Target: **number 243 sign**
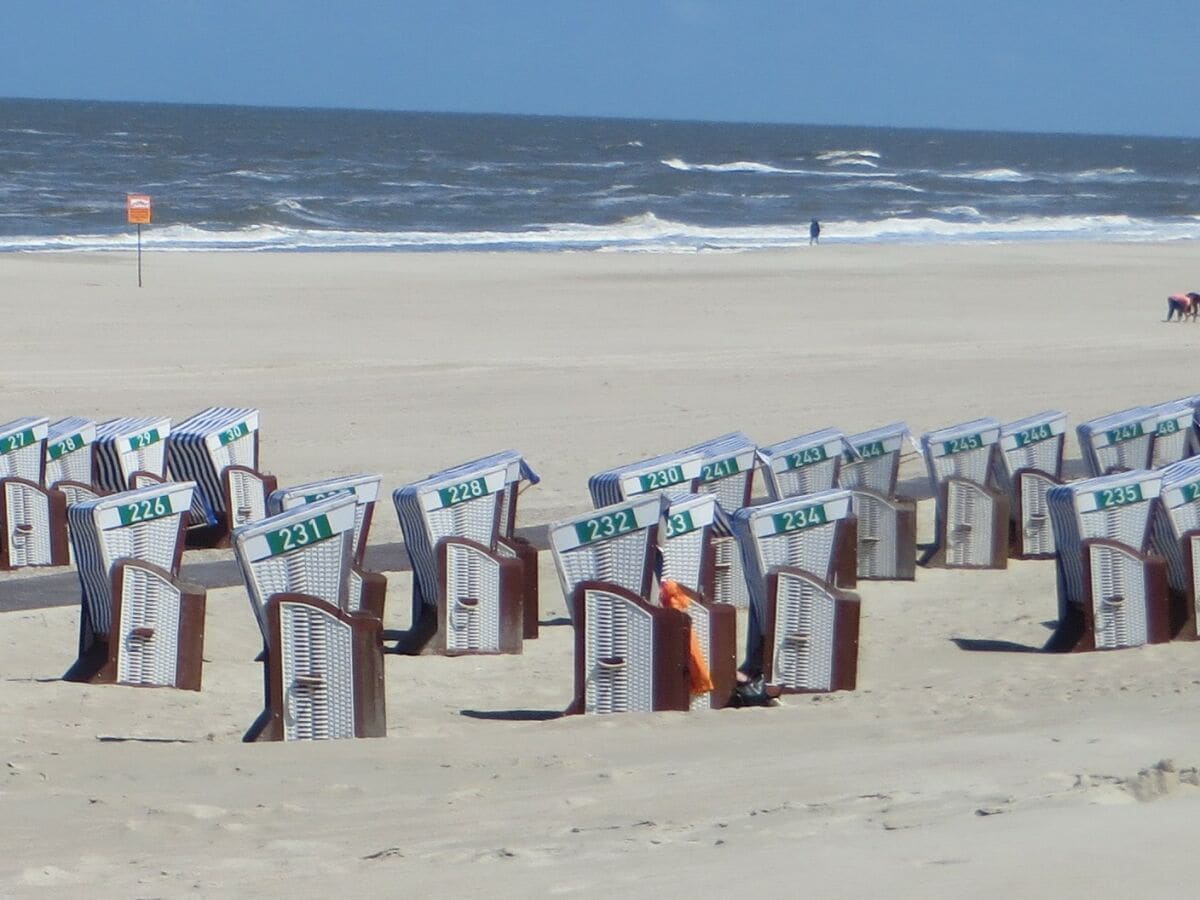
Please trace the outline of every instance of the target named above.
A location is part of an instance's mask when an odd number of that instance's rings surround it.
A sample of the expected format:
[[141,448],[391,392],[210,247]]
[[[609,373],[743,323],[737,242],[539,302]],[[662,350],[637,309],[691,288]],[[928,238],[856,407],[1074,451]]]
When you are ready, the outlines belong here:
[[140,194],[128,194],[126,200],[126,210],[129,224],[149,224],[152,220],[152,199],[150,195]]

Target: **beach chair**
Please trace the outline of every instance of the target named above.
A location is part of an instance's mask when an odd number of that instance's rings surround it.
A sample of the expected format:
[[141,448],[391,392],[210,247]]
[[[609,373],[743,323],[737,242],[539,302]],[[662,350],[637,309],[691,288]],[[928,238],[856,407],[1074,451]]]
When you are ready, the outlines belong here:
[[1174,402],[1185,404],[1193,410],[1193,416],[1188,429],[1187,449],[1184,458],[1200,454],[1200,405],[1200,394],[1179,398]]
[[1147,470],[1132,470],[1050,488],[1047,497],[1057,549],[1059,626],[1046,648],[1057,650],[1114,649],[1170,640],[1170,617],[1165,560],[1147,552],[1153,508],[1162,488],[1162,474]]
[[690,619],[700,653],[713,681],[713,691],[692,695],[690,709],[721,708],[728,704],[736,685],[736,612],[732,605],[714,599],[716,583],[715,570],[714,535],[718,519],[724,519],[726,533],[732,534],[731,522],[712,494],[679,494],[667,494],[658,534],[660,563],[659,582],[674,581],[684,589],[689,602],[684,611]]
[[1152,510],[1150,544],[1152,551],[1166,560],[1168,585],[1171,596],[1171,631],[1174,636],[1189,640],[1197,639],[1197,605],[1200,594],[1197,590],[1197,578],[1200,574],[1200,458],[1190,457],[1161,469],[1162,485],[1157,506]]
[[719,509],[712,526],[711,537],[714,558],[711,600],[716,602],[727,603],[739,608],[749,607],[749,595],[737,540],[732,534],[730,517],[736,510],[751,504],[754,470],[757,459],[757,445],[742,432],[733,432],[685,449],[682,453],[700,452],[702,456],[700,472],[693,483],[695,492],[715,495]]
[[199,690],[203,649],[205,589],[180,582],[179,574],[187,512],[192,502],[193,483],[161,483],[77,503],[68,509],[71,539],[81,586],[79,658],[65,676],[64,680],[167,686]]
[[0,426],[0,571],[37,566],[60,566],[69,564],[66,521],[66,498],[62,493],[44,488],[45,446],[49,425],[47,418],[25,417]]
[[1157,415],[1157,424],[1155,428],[1151,452],[1151,468],[1161,468],[1184,459],[1194,454],[1194,431],[1195,409],[1191,402],[1184,399],[1147,407]]
[[1151,468],[1153,443],[1159,420],[1158,414],[1144,407],[1136,407],[1081,423],[1076,429],[1081,455],[1091,476],[1096,477],[1116,472]]
[[167,418],[141,417],[130,417],[111,420],[98,425],[93,446],[95,485],[101,493],[117,493],[164,480],[167,442],[171,431],[171,420]]
[[767,494],[772,501],[833,489],[837,484],[841,459],[847,447],[844,434],[837,429],[826,429],[758,448],[758,455],[763,465]]
[[243,737],[245,741],[369,737],[386,735],[382,649],[382,623],[374,615],[348,610],[350,580],[358,505],[353,492],[343,491],[299,505],[234,530],[232,544],[264,642],[264,711]]
[[855,689],[860,602],[858,596],[834,586],[839,571],[855,571],[855,522],[851,512],[851,491],[835,489],[740,510],[734,516],[734,531],[738,536],[748,573],[752,599],[745,668],[752,675],[760,672],[768,683],[779,685],[785,692],[823,692]]
[[999,439],[1000,451],[996,457],[996,480],[1008,496],[1010,509],[1010,553],[1020,559],[1052,559],[1056,551],[1045,497],[1051,487],[1062,482],[1062,470],[1067,418],[1062,412],[1050,410],[1020,419],[1002,426]]
[[856,521],[856,575],[859,580],[914,580],[917,555],[916,549],[917,505],[913,498],[889,496],[865,487],[851,488],[851,511]]
[[174,481],[192,480],[197,486],[189,519],[188,543],[194,546],[226,546],[232,529],[267,516],[266,498],[277,486],[275,478],[259,471],[259,410],[251,408],[227,408],[213,407],[204,410],[173,426],[166,446],[167,468]]
[[852,489],[865,488],[890,498],[896,496],[899,469],[903,447],[910,434],[908,427],[904,422],[898,422],[845,437],[845,446],[837,480],[837,486]]
[[265,502],[268,515],[273,515],[340,494],[352,495],[355,501],[348,594],[345,608],[351,612],[366,612],[383,621],[386,598],[387,581],[384,574],[365,570],[365,557],[370,527],[381,484],[381,476],[364,474],[337,477],[272,491]]
[[94,421],[81,417],[70,417],[53,423],[49,426],[45,449],[45,474],[43,480],[45,486],[59,490],[66,496],[68,506],[85,500],[96,499],[100,494],[94,483],[93,464],[93,445],[95,441],[97,427]]
[[653,605],[647,600],[652,585],[655,544],[665,501],[661,494],[652,491],[556,524],[549,529],[552,552],[575,631],[575,698],[567,712],[598,714],[635,711],[690,709],[692,701],[688,671],[690,620],[686,613]]
[[899,468],[904,444],[910,435],[906,423],[898,422],[847,437],[838,477],[838,486],[852,490],[852,511],[857,521],[857,578],[868,580],[912,580],[915,576],[916,552],[916,499],[896,495]]
[[623,465],[594,475],[589,478],[588,487],[595,508],[600,509],[642,495],[667,491],[692,490],[692,485],[699,477],[704,460],[704,452],[696,450],[671,453]]
[[948,568],[1006,568],[1009,528],[1009,505],[1006,495],[995,487],[993,481],[994,455],[998,449],[1000,423],[994,419],[983,418],[924,434],[921,443],[936,501],[935,543],[922,560],[922,565],[939,564]]
[[506,466],[506,487],[500,498],[500,529],[494,548],[499,555],[519,560],[523,569],[523,639],[537,639],[539,632],[539,589],[538,550],[532,543],[516,534],[518,499],[524,484],[535,485],[540,482],[540,477],[519,452],[509,449],[450,468],[441,473],[449,478],[489,469],[498,463]]
[[509,488],[509,464],[500,462],[473,468],[457,467],[395,490],[393,499],[413,569],[413,627],[398,647],[403,653],[430,652],[449,654],[484,653],[520,653],[522,648],[525,567],[521,560],[497,552],[502,504]]

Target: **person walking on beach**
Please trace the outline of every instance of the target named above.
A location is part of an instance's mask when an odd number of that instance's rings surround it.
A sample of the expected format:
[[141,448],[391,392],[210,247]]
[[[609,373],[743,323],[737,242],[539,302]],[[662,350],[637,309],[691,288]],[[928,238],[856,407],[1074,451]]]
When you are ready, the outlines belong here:
[[819,243],[820,230],[821,230],[819,222],[814,218],[811,222],[809,228],[810,242],[810,246]]
[[1177,321],[1181,322],[1189,315],[1195,322],[1200,311],[1200,294],[1193,292],[1172,294],[1168,298],[1168,315],[1165,321],[1170,322],[1174,317],[1178,316]]

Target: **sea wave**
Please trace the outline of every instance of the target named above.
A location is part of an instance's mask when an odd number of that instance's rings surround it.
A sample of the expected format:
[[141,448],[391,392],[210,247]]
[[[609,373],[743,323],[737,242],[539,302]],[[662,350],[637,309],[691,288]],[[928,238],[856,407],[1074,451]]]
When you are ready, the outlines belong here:
[[739,161],[728,163],[689,163],[677,157],[660,160],[661,164],[678,171],[687,172],[705,172],[722,174],[735,173],[796,175],[823,178],[894,178],[898,174],[894,172],[855,172],[851,171],[792,168],[786,168],[754,161]]
[[882,158],[879,152],[868,149],[849,150],[839,149],[831,149],[816,153],[815,158],[820,160],[833,162],[839,160],[877,160]]
[[[807,246],[808,222],[767,225],[719,226],[674,221],[646,212],[607,224],[553,223],[532,226],[516,231],[413,231],[379,232],[259,225],[233,230],[211,230],[179,225],[144,229],[141,246],[148,252],[193,251],[362,251],[385,250],[434,251],[465,250],[613,250],[643,252],[693,252],[715,250],[751,250]],[[1024,216],[992,221],[970,215],[970,207],[945,209],[946,218],[893,216],[871,221],[823,220],[822,243],[963,243],[1050,240],[1160,241],[1200,239],[1200,216],[1170,221],[1143,220],[1127,216]],[[131,232],[45,236],[17,236],[0,238],[0,251],[127,251],[134,248],[136,239]]]

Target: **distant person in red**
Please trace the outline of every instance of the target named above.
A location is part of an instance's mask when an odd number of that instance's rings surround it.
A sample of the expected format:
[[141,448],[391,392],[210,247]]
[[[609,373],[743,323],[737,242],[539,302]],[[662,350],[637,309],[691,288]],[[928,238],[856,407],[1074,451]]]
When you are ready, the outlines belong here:
[[1189,315],[1195,323],[1200,309],[1200,293],[1190,292],[1173,294],[1168,297],[1168,315],[1166,321],[1170,321],[1177,316],[1177,321],[1181,322]]
[[810,241],[810,245],[818,244],[821,228],[819,222],[815,219],[813,219],[810,224],[809,229]]

